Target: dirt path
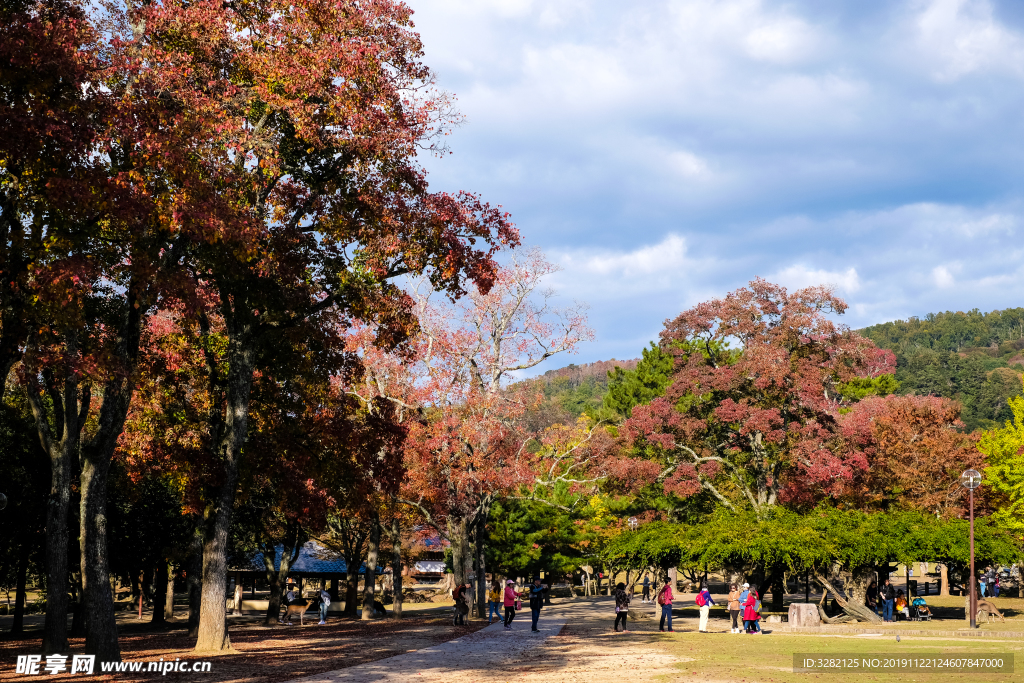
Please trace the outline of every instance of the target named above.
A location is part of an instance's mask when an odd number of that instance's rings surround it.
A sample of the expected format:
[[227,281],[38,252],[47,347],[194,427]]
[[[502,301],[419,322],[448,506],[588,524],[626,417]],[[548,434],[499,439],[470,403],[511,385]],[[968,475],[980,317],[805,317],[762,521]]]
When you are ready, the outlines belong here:
[[611,628],[614,617],[614,603],[610,598],[553,604],[543,610],[540,622],[541,633],[530,633],[529,612],[518,617],[510,633],[497,623],[472,634],[429,648],[340,670],[299,679],[290,683],[388,683],[411,680],[456,683],[474,681],[516,681],[520,683],[555,681],[570,683],[621,683],[625,674],[631,682],[651,680],[655,676],[679,671],[672,665],[684,660],[664,652],[656,641],[657,623],[650,619],[631,624],[629,633],[614,633]]

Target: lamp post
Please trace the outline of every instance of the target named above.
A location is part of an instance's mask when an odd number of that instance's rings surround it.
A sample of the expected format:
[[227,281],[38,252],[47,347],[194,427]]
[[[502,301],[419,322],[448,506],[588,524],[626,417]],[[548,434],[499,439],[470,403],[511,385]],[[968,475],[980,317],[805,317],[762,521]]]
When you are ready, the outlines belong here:
[[638,525],[638,521],[636,517],[630,517],[627,521],[629,528],[634,532]]
[[972,629],[977,628],[976,618],[977,612],[977,601],[975,575],[974,523],[974,490],[981,485],[982,476],[977,470],[969,469],[962,473],[960,480],[961,485],[969,490],[970,528],[970,555],[969,582],[970,590],[969,595],[970,625]]

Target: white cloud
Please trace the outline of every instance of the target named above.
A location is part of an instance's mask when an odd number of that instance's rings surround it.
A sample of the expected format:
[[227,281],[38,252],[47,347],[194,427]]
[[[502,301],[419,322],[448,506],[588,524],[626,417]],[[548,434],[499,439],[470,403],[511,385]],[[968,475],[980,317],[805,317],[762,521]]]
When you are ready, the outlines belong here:
[[789,17],[783,17],[775,20],[766,22],[752,29],[745,37],[743,42],[749,55],[756,59],[783,64],[792,63],[810,55],[816,46],[818,33],[816,29],[800,19]]
[[823,269],[812,269],[800,263],[786,268],[769,277],[768,279],[795,289],[818,285],[833,285],[842,292],[854,293],[861,289],[861,283],[856,269],[851,267],[844,271],[831,271]]
[[951,288],[956,283],[953,275],[947,266],[937,266],[932,269],[932,278],[936,286],[940,288]]
[[934,77],[943,81],[952,81],[973,72],[994,69],[1021,73],[1021,61],[1024,56],[1024,42],[1020,34],[1009,30],[995,19],[991,3],[986,0],[929,0],[916,17],[919,44],[927,58],[932,61]]
[[645,276],[679,272],[683,268],[686,254],[686,241],[681,237],[671,233],[661,242],[655,245],[646,246],[630,251],[599,250],[585,249],[560,253],[557,257],[563,268],[572,273],[602,276],[615,276],[624,277]]
[[705,176],[709,171],[707,163],[698,156],[690,152],[682,150],[670,153],[668,157],[669,161],[670,167],[683,176],[691,178],[695,178]]

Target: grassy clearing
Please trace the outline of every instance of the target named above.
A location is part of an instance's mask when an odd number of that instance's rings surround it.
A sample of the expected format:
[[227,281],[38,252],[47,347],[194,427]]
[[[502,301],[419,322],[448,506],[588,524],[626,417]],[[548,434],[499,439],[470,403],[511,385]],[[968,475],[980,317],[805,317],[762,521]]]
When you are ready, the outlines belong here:
[[[677,666],[680,674],[663,676],[663,680],[691,679],[717,681],[794,683],[812,681],[816,683],[866,683],[870,681],[929,682],[951,682],[1024,681],[1024,645],[1017,641],[982,642],[952,639],[903,637],[899,643],[891,636],[867,637],[848,636],[826,637],[776,633],[760,636],[686,633],[670,637],[658,635],[653,636],[666,652],[685,661]],[[869,672],[797,673],[793,671],[793,653],[809,653],[827,657],[843,653],[852,653],[869,657],[919,657],[927,653],[970,655],[1013,653],[1015,674],[982,674],[971,672]]]

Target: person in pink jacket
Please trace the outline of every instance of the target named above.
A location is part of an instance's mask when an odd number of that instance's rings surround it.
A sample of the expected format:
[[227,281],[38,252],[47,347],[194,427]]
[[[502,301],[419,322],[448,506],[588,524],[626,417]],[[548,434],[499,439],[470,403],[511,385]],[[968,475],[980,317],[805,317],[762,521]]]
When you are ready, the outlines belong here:
[[758,601],[758,595],[755,589],[751,588],[746,600],[743,604],[744,608],[744,620],[747,634],[760,634],[759,621],[760,616],[756,609]]
[[503,603],[505,612],[504,627],[507,630],[511,630],[511,625],[516,613],[515,604],[520,595],[514,590],[514,580],[507,580],[503,596]]
[[665,623],[667,618],[669,632],[673,632],[672,623],[672,607],[673,595],[670,581],[666,581],[662,589],[657,593],[657,602],[661,607],[660,631],[665,631]]

